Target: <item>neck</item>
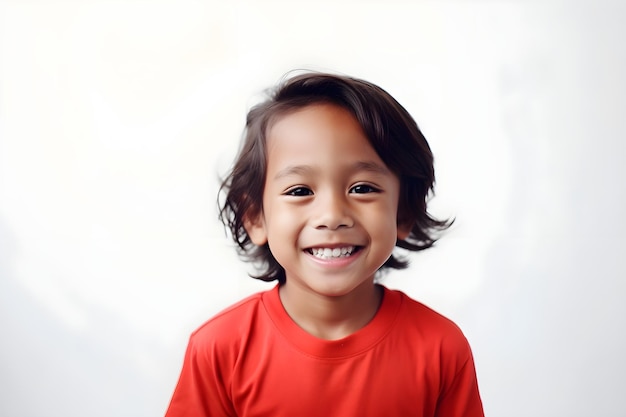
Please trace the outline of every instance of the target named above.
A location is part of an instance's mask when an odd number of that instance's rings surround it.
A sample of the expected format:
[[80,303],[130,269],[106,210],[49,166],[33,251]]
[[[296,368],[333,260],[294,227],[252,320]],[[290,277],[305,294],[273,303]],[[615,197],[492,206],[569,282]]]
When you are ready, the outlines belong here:
[[370,281],[360,286],[348,294],[341,296],[327,296],[287,283],[283,284],[279,289],[280,299],[288,315],[302,328],[309,333],[322,339],[335,340],[346,337],[360,329],[370,322],[377,312],[382,300],[382,288]]

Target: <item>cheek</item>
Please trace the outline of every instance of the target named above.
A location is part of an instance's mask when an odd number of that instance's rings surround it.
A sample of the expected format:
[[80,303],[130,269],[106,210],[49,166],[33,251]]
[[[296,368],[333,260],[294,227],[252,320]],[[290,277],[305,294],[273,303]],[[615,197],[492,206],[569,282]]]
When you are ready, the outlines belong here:
[[269,209],[266,210],[266,219],[268,235],[272,237],[288,236],[296,233],[299,224],[304,216],[298,214],[299,212],[283,204],[277,203],[265,206]]
[[367,222],[371,224],[372,234],[376,236],[380,241],[392,246],[395,246],[398,228],[397,227],[397,205],[390,203],[382,207],[380,207],[376,216],[377,221]]

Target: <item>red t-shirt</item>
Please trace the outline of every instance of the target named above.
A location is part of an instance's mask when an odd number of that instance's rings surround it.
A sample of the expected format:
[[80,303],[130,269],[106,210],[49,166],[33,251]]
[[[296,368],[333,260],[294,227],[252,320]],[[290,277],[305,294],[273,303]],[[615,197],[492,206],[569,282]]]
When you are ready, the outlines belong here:
[[385,289],[382,303],[375,317],[362,329],[342,339],[332,341],[320,339],[304,331],[288,316],[280,301],[277,288],[253,295],[222,312],[204,324],[191,335],[179,381],[165,417],[202,417],[235,416],[302,417],[395,416],[484,417],[471,351],[466,339],[454,323],[399,291]]

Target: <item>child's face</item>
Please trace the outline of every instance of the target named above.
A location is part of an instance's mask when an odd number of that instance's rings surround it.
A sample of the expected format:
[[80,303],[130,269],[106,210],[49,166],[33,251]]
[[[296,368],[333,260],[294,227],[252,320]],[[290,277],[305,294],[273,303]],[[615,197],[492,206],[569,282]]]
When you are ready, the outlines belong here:
[[390,256],[398,237],[405,238],[409,233],[396,225],[400,181],[386,166],[370,144],[355,118],[343,108],[328,103],[309,106],[280,118],[269,131],[267,137],[267,170],[263,195],[263,209],[258,219],[250,219],[246,228],[253,242],[258,245],[268,244],[273,255],[286,271],[286,288],[294,284],[304,290],[327,296],[339,296],[348,294],[362,285],[371,285],[375,273]]

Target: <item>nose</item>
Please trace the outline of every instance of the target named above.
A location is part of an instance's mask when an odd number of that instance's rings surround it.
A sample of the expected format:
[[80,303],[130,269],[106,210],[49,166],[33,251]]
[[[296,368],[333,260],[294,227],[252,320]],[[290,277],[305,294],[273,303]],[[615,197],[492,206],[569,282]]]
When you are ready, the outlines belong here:
[[344,227],[352,227],[354,223],[349,204],[346,200],[346,196],[340,193],[330,193],[326,195],[318,195],[318,203],[315,208],[317,215],[315,218],[315,227],[318,229],[322,229],[335,230]]

